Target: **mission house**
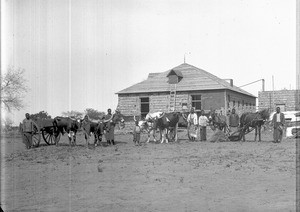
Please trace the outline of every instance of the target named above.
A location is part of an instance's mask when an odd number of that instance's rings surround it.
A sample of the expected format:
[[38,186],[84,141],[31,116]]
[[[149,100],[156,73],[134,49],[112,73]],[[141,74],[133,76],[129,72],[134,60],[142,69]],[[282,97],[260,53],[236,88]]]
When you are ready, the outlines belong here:
[[130,119],[135,115],[136,116],[145,117],[148,112],[164,112],[179,111],[184,112],[189,111],[191,107],[194,107],[196,112],[203,110],[207,112],[212,109],[216,110],[218,112],[222,111],[223,114],[234,107],[239,114],[246,111],[255,111],[256,107],[256,97],[248,92],[233,85],[233,80],[227,81],[216,76],[206,71],[188,64],[184,63],[180,65],[164,72],[150,73],[149,74],[147,79],[122,90],[117,92],[118,98],[118,108],[121,112],[123,114]]

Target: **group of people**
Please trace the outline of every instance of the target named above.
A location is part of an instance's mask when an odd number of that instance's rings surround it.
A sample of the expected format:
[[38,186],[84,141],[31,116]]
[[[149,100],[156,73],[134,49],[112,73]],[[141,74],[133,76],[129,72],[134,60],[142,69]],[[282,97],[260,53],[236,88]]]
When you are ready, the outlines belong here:
[[[30,114],[26,112],[25,117],[25,118],[22,123],[22,140],[25,145],[27,149],[33,148],[34,147],[32,139],[33,139],[33,135],[35,131],[34,128],[34,123],[32,119],[30,118]],[[111,121],[107,123],[107,124],[105,132],[105,137],[108,144],[109,145],[115,145],[114,132],[115,125],[116,124]],[[84,130],[85,139],[89,139],[90,137],[90,133],[91,123],[89,119],[88,115],[85,115],[84,120],[83,120],[81,125]],[[106,120],[107,120],[111,119],[113,115],[111,109],[107,109],[107,114],[102,118]],[[95,146],[97,145],[95,142]]]
[[[192,139],[196,139],[197,137],[197,127],[199,127],[200,135],[200,141],[206,141],[206,128],[209,123],[209,122],[208,118],[204,115],[204,110],[201,110],[199,118],[198,117],[194,110],[194,108],[191,108],[191,110],[187,118],[188,126],[188,131],[194,130],[196,131],[196,135],[192,137]],[[193,128],[195,129],[192,129]]]
[[[187,118],[188,125],[188,129],[189,133],[193,126],[195,129],[197,133],[197,127],[199,129],[200,135],[200,141],[205,141],[207,140],[206,135],[206,128],[209,123],[209,119],[204,115],[204,111],[202,110],[201,110],[199,118],[198,118],[196,112],[195,114],[194,108],[192,108]],[[276,107],[276,112],[273,116],[272,119],[271,124],[273,127],[273,142],[275,143],[279,143],[282,141],[285,123],[285,119],[284,114],[280,111],[280,107]],[[240,124],[240,118],[238,114],[236,114],[236,111],[234,107],[228,117],[228,121],[229,131],[231,132],[237,132]]]
[[[203,110],[201,110],[199,118],[192,107],[187,118],[188,126],[188,131],[190,131],[193,126],[196,132],[199,130],[200,136],[200,141],[207,141],[206,135],[207,127],[209,124],[209,119],[205,115]],[[273,142],[278,143],[282,140],[285,123],[285,118],[279,107],[276,107],[276,113],[272,116],[273,136]],[[32,137],[34,133],[34,124],[30,117],[29,113],[26,113],[23,122],[22,128],[23,138],[23,142],[28,150],[33,147]],[[237,131],[240,123],[239,116],[234,108],[233,108],[228,118],[228,124],[230,132],[234,132]],[[114,133],[115,123],[109,121],[105,135],[106,140],[108,144],[115,145]],[[135,121],[135,126],[133,130],[133,140],[136,146],[140,144],[140,136],[141,130],[138,124],[138,121]],[[90,124],[88,116],[86,115],[82,123],[82,126],[84,130],[86,139],[89,139],[90,134],[85,132],[90,132]],[[111,109],[108,109],[104,119],[108,120],[112,118]],[[195,136],[197,137],[198,132]]]

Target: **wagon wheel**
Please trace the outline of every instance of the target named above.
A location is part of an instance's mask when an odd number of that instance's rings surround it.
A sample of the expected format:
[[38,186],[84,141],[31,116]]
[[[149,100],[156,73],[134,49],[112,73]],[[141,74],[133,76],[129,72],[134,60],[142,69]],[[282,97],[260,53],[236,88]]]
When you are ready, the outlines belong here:
[[34,147],[38,147],[40,142],[41,137],[40,130],[38,126],[34,121],[33,124],[33,129],[32,140],[32,144]]
[[[32,120],[33,125],[32,138],[32,143],[33,147],[38,147],[40,142],[41,137],[40,132],[40,130],[37,124],[33,121]],[[24,136],[23,133],[23,125],[24,124],[20,123],[19,128],[19,130],[22,136],[24,140],[25,138],[23,136]]]
[[42,130],[42,135],[45,142],[49,145],[55,145],[56,143],[56,139],[57,141],[57,143],[60,139],[60,135],[61,137],[60,133],[55,132],[53,128],[46,128]]

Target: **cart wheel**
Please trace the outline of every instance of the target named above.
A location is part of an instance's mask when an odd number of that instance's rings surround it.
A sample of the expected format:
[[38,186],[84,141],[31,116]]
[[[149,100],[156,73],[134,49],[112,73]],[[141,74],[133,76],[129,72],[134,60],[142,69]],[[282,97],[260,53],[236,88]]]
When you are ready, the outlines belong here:
[[41,134],[38,126],[34,121],[33,124],[33,131],[34,129],[32,139],[32,143],[34,147],[38,147],[40,142],[41,136]]
[[49,145],[55,145],[56,143],[56,139],[58,139],[57,142],[60,140],[60,132],[57,136],[56,134],[57,133],[55,133],[53,128],[49,129],[46,129],[42,130],[42,135],[45,142]]

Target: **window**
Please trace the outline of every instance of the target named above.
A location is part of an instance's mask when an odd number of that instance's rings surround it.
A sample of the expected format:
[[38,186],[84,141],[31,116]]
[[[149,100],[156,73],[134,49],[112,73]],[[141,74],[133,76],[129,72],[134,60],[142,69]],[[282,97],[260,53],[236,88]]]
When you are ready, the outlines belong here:
[[192,99],[192,107],[196,109],[194,110],[201,110],[201,95],[191,95]]
[[146,98],[140,98],[141,105],[140,109],[141,107],[141,118],[145,118],[146,116],[149,112],[149,97],[144,97]]
[[235,101],[233,101],[233,107],[235,107]]
[[240,107],[240,101],[238,101],[238,107]]

